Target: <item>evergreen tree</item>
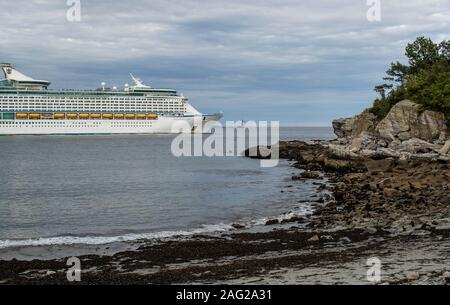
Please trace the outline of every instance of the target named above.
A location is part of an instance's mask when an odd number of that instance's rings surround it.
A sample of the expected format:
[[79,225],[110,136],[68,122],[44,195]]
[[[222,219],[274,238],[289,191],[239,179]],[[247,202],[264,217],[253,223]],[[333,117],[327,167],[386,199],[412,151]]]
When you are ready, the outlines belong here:
[[375,100],[371,111],[381,119],[388,113],[392,106],[404,99],[409,99],[419,103],[424,110],[427,109],[445,113],[450,123],[450,41],[443,41],[438,44],[434,43],[431,39],[423,37],[418,37],[414,42],[410,43],[406,46],[405,54],[408,59],[408,66],[397,61],[392,63],[386,73],[388,75],[383,79],[391,83],[378,85],[374,89],[381,96]]

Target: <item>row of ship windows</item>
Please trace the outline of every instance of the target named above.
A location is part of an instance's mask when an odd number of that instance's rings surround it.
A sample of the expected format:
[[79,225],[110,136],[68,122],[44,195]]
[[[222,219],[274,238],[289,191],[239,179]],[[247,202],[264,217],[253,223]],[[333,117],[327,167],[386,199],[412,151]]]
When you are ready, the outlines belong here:
[[[98,122],[76,122],[72,123],[58,122],[38,122],[40,123],[32,122],[0,122],[0,126],[9,127],[13,127],[25,125],[31,127],[89,127],[95,127],[101,124]],[[151,126],[153,122],[137,122],[133,123],[129,122],[111,122],[111,127],[122,127]]]
[[50,103],[46,104],[36,103],[12,103],[2,102],[0,105],[3,106],[32,106],[45,107],[60,106],[83,107],[119,107],[117,106],[124,107],[185,107],[185,105],[177,103],[176,104],[172,103],[152,104],[98,104],[94,103],[84,104],[59,103]]
[[5,113],[22,112],[28,112],[37,113],[44,112],[42,113],[55,112],[69,112],[92,113],[112,113],[110,112],[119,113],[149,113],[147,112],[156,113],[186,113],[178,110],[170,109],[148,110],[146,111],[138,109],[139,110],[133,109],[129,109],[125,110],[121,109],[113,109],[115,110],[109,109],[59,109],[47,109],[43,110],[35,109],[3,109]]
[[121,105],[122,106],[113,105],[115,106],[109,105],[88,105],[84,106],[84,105],[79,106],[73,105],[17,105],[6,105],[8,104],[1,105],[0,103],[0,108],[37,108],[41,109],[46,108],[69,108],[73,109],[76,108],[103,109],[110,108],[119,109],[117,108],[126,109],[167,109],[167,108],[174,109],[186,109],[186,107],[178,106],[137,106],[133,105],[129,106],[125,106]]
[[161,105],[161,104],[156,105],[150,104],[145,105],[135,104],[124,105],[122,104],[79,104],[81,105],[73,104],[56,104],[58,103],[51,104],[17,103],[0,103],[0,107],[4,108],[5,107],[34,107],[38,108],[59,107],[68,107],[75,108],[73,107],[82,108],[101,108],[99,107],[106,108],[104,107],[113,108],[118,108],[116,107],[127,108],[133,107],[140,108],[186,108],[186,105],[182,104],[165,104]]
[[0,109],[129,109],[148,110],[152,110],[156,111],[159,109],[171,109],[184,110],[187,108],[183,107],[90,107],[60,106],[50,106],[46,107],[26,106],[1,106],[0,104]]
[[[25,121],[21,122],[13,121],[10,121],[6,122],[0,122],[0,124],[5,125],[31,125],[35,124],[42,125],[65,125],[66,123],[67,122],[48,121],[38,122],[40,123],[32,122],[27,122]],[[79,124],[93,124],[98,125],[101,123],[99,122],[80,122]],[[73,124],[75,123],[70,123]]]
[[27,107],[4,107],[2,108],[8,111],[26,111],[30,110],[37,111],[54,111],[52,110],[61,111],[67,110],[70,111],[84,111],[82,110],[89,111],[125,111],[123,112],[132,111],[142,111],[153,112],[170,111],[174,111],[185,112],[186,108],[147,108],[131,107],[127,108],[115,107],[110,108],[106,107],[97,108],[87,107],[49,107],[45,108]]
[[3,103],[4,102],[29,103],[49,103],[53,104],[58,103],[71,104],[69,103],[95,104],[93,103],[102,104],[112,104],[116,103],[125,104],[144,104],[141,102],[145,102],[147,104],[183,104],[183,102],[181,101],[174,101],[170,100],[162,101],[145,101],[147,100],[141,101],[100,101],[84,100],[86,101],[80,100],[67,101],[61,100],[22,100],[7,98],[2,98]]
[[174,102],[180,102],[186,100],[181,98],[150,98],[152,99],[146,98],[94,98],[90,97],[82,98],[50,97],[24,97],[12,96],[8,96],[3,98],[8,100],[31,101],[71,101],[81,101],[86,102],[99,101],[106,101],[110,102],[114,101],[127,102],[140,102],[144,101],[149,102],[163,102],[167,101]]
[[137,104],[133,103],[127,104],[119,104],[97,103],[87,103],[83,104],[83,103],[78,104],[70,103],[16,103],[0,102],[0,105],[23,106],[33,105],[34,106],[89,106],[118,106],[127,107],[131,106],[144,107],[165,107],[169,106],[174,107],[182,107],[186,105],[179,103],[163,103],[155,104],[157,103],[141,104]]
[[17,105],[9,104],[4,104],[0,103],[0,108],[58,108],[116,108],[114,109],[121,108],[125,108],[150,109],[171,108],[182,109],[186,109],[186,105],[96,105],[92,104],[88,105],[73,105],[61,104],[63,105],[55,104],[42,105],[38,104],[34,105],[35,104],[15,104]]
[[148,106],[176,106],[180,107],[185,106],[185,103],[173,102],[149,103],[136,103],[132,102],[116,103],[103,103],[83,102],[75,103],[53,102],[24,102],[10,101],[4,100],[0,101],[0,105],[40,105],[44,106],[59,105],[66,106],[64,105],[73,106],[143,106],[141,107]]
[[55,109],[59,110],[63,109],[78,110],[76,109],[83,110],[134,110],[151,111],[156,112],[160,110],[174,110],[183,111],[186,109],[184,108],[180,108],[166,107],[156,108],[128,107],[126,108],[124,107],[72,107],[20,107],[0,107],[0,109],[17,110],[27,109],[26,110],[46,111],[46,109],[52,110]]

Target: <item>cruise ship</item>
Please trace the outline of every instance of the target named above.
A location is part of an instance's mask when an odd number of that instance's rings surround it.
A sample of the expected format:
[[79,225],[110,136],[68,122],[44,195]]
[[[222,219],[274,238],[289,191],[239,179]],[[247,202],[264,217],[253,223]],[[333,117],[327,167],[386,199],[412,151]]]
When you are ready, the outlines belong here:
[[0,80],[0,135],[71,134],[134,134],[179,133],[202,132],[205,123],[211,121],[218,121],[222,117],[221,113],[205,115],[196,110],[183,95],[178,94],[176,90],[170,89],[159,89],[146,85],[139,79],[130,74],[133,81],[132,85],[125,84],[121,91],[116,87],[108,88],[103,81],[98,89],[90,90],[49,90],[50,82],[43,80],[37,80],[23,74],[8,63],[2,63],[0,66],[5,78]]

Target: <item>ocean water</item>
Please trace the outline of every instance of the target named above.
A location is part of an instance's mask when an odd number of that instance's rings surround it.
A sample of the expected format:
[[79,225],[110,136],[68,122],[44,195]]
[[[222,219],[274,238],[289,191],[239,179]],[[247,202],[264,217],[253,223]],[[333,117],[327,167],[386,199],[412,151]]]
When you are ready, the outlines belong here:
[[[269,218],[286,216],[287,212],[302,214],[310,211],[310,205],[298,202],[310,198],[315,190],[311,182],[293,183],[290,176],[298,170],[291,167],[288,161],[283,161],[275,168],[261,168],[259,161],[241,157],[174,157],[171,153],[172,135],[93,135],[89,136],[12,136],[0,137],[0,248],[17,246],[86,243],[97,244],[118,241],[216,231],[229,230],[232,223],[244,223],[250,226],[263,224]],[[301,139],[333,139],[331,128],[303,128],[293,127],[280,129],[280,138],[288,140]]]

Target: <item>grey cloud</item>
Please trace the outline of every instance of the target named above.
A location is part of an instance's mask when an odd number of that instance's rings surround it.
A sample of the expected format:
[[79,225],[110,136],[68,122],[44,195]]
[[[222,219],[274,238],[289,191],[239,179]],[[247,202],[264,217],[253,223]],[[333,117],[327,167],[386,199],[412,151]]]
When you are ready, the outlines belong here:
[[[5,1],[0,2],[0,61],[11,61],[32,76],[49,79],[58,87],[94,87],[103,80],[120,85],[128,81],[127,74],[130,70],[155,85],[175,87],[193,99],[194,104],[207,111],[224,110],[228,118],[240,119],[243,111],[256,119],[272,115],[288,123],[324,123],[334,116],[350,115],[369,105],[374,96],[372,88],[381,78],[389,62],[403,57],[404,45],[419,35],[426,35],[438,40],[449,39],[450,0],[408,1],[382,0],[382,23],[371,23],[366,20],[366,0],[305,1],[293,0],[204,0],[153,0],[105,1],[82,0],[82,22],[70,24],[65,17],[67,7],[64,1],[18,0],[13,2]],[[307,108],[310,115],[304,114]]]

